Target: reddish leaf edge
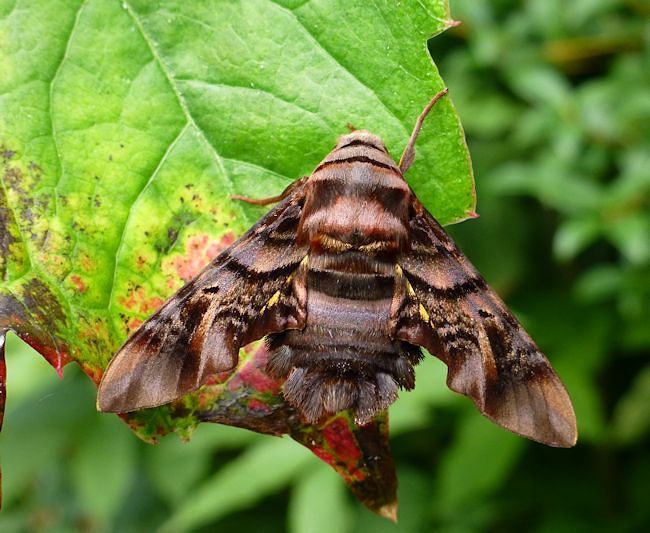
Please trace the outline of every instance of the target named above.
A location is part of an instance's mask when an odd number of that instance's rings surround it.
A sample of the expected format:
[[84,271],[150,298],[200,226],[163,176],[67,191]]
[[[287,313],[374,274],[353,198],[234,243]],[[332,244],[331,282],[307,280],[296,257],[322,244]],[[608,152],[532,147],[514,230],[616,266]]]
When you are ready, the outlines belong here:
[[[6,330],[0,330],[0,431],[1,431],[3,422],[6,402],[6,371],[5,352]],[[0,469],[0,510],[2,507],[2,473]]]

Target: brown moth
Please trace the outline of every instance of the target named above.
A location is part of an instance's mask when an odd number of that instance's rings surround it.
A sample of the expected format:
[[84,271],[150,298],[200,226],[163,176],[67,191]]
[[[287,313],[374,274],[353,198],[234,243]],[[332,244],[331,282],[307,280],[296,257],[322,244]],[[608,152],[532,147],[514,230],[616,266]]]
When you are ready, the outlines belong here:
[[435,96],[419,118],[398,165],[393,161],[380,138],[364,130],[343,136],[311,175],[295,182],[280,196],[253,203],[280,203],[172,297],[138,329],[111,360],[99,388],[98,407],[102,411],[127,412],[168,403],[200,387],[212,374],[234,370],[241,346],[266,336],[271,351],[266,373],[284,381],[283,398],[300,413],[306,422],[314,424],[341,410],[350,410],[358,424],[366,423],[396,400],[399,388],[409,390],[415,386],[414,368],[422,358],[421,346],[444,361],[448,367],[448,387],[471,398],[485,416],[513,432],[553,446],[574,446],[577,436],[575,415],[568,394],[551,366],[521,325],[414,195],[403,176],[414,160],[414,146],[424,118],[446,89]]

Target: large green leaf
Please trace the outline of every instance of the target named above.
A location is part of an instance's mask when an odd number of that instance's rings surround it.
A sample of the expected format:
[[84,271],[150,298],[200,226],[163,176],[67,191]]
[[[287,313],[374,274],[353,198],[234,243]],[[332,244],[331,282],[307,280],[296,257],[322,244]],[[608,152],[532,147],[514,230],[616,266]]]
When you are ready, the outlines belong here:
[[[259,217],[263,211],[231,201],[229,195],[265,196],[279,192],[292,180],[310,173],[350,124],[382,135],[393,155],[398,156],[422,107],[443,85],[427,52],[427,39],[452,25],[446,0],[396,2],[221,0],[201,3],[91,0],[61,2],[0,0],[0,270],[0,332],[13,329],[58,368],[74,359],[96,383],[115,350],[146,317]],[[127,417],[135,431],[146,440],[171,430],[186,432],[203,418],[275,433],[287,432],[319,453],[327,448],[328,460],[351,484],[370,483],[353,489],[372,509],[380,510],[394,498],[394,487],[380,487],[393,467],[384,439],[387,426],[382,418],[373,426],[387,463],[369,466],[343,460],[336,454],[355,446],[368,452],[367,437],[345,415],[318,429],[283,420],[280,390],[259,388],[259,357],[249,350],[239,372],[174,406],[151,410]],[[463,133],[449,98],[436,105],[418,141],[418,157],[407,179],[426,206],[444,223],[461,220],[474,210],[473,180]],[[269,410],[278,409],[281,417],[256,425],[248,419],[253,399]],[[336,423],[346,427],[343,447],[329,438]],[[224,411],[224,397],[235,398],[236,409]]]

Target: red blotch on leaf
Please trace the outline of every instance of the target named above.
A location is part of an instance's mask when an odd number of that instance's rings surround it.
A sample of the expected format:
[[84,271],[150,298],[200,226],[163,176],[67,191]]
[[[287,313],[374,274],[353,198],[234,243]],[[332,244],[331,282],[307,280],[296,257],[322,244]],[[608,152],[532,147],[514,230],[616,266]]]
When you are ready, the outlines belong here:
[[256,398],[252,398],[248,404],[248,409],[251,411],[255,411],[263,413],[269,413],[272,411],[271,407],[267,404]]
[[207,378],[205,382],[206,385],[216,385],[225,383],[229,379],[232,374],[232,371],[219,372],[221,373],[214,374]]
[[[260,393],[280,394],[282,381],[271,378],[265,373],[265,369],[269,354],[265,344],[250,344],[244,348],[244,357],[248,358],[238,368],[228,383],[228,390],[233,391],[243,387],[249,387]],[[252,355],[248,356],[251,351],[255,351]]]
[[189,237],[187,243],[185,255],[177,255],[169,259],[169,263],[175,272],[183,281],[187,282],[197,275],[207,264],[235,241],[235,235],[231,230],[223,235],[219,240],[215,241],[207,234],[200,234]]
[[325,462],[331,466],[336,468],[338,463],[336,457],[322,447],[320,446],[314,446],[309,448],[315,455]]
[[77,289],[82,293],[86,292],[86,291],[88,287],[87,286],[81,278],[80,276],[76,275],[71,275],[70,280]]
[[323,446],[310,446],[311,450],[320,458],[335,468],[348,483],[364,480],[368,476],[360,467],[363,463],[363,455],[357,439],[351,429],[346,417],[337,417],[326,425],[322,430]]
[[262,369],[258,368],[253,361],[248,361],[241,366],[237,372],[228,383],[228,390],[232,391],[245,386],[249,387],[260,393],[278,394],[280,391],[280,382],[270,377],[264,373]]
[[148,315],[152,313],[160,307],[161,307],[164,301],[160,296],[147,297],[144,288],[139,287],[128,292],[128,296],[119,299],[120,304],[132,311],[136,311],[143,314]]
[[137,330],[142,324],[143,322],[144,321],[138,318],[133,318],[128,321],[127,326],[130,332]]
[[349,425],[346,419],[342,418],[338,418],[323,429],[323,436],[328,446],[342,461],[355,463],[360,459],[362,455],[354,435],[350,429]]

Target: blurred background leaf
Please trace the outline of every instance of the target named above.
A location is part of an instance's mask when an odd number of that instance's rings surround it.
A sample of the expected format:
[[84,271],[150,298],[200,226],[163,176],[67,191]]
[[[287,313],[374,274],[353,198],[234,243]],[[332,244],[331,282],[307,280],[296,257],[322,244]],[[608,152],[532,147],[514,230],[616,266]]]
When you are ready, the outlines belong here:
[[[501,531],[567,532],[584,531],[647,531],[650,527],[647,481],[650,477],[650,357],[650,7],[643,0],[528,0],[452,0],[452,15],[464,24],[430,41],[431,52],[451,92],[467,134],[477,179],[479,219],[449,228],[463,249],[517,313],[558,370],[574,400],[581,434],[575,450],[555,450],[516,438],[484,421],[468,404],[445,389],[443,365],[427,359],[418,370],[418,389],[401,397],[391,411],[392,443],[400,478],[400,522],[395,526],[360,508],[333,473],[313,462],[278,465],[278,480],[267,480],[248,496],[248,507],[215,502],[216,511],[196,531],[317,531],[324,521],[350,532]],[[169,437],[153,448],[132,439],[132,450],[121,442],[127,426],[107,423],[93,411],[94,389],[75,368],[66,368],[65,384],[57,382],[42,360],[28,355],[14,338],[9,341],[8,363],[13,377],[1,452],[13,462],[5,467],[5,508],[0,515],[1,531],[151,531],[182,510],[184,505],[229,470],[264,455],[260,439],[241,430],[203,424],[189,445]],[[92,508],[92,490],[84,495],[88,452],[81,448],[101,446],[87,436],[96,429],[123,454],[107,482],[116,505],[106,501]],[[113,453],[95,456],[98,477]],[[120,473],[131,460],[131,477],[126,482]],[[283,442],[270,439],[277,452],[281,455]]]

